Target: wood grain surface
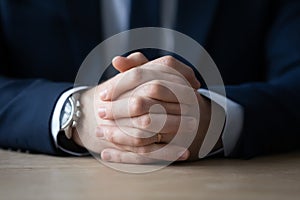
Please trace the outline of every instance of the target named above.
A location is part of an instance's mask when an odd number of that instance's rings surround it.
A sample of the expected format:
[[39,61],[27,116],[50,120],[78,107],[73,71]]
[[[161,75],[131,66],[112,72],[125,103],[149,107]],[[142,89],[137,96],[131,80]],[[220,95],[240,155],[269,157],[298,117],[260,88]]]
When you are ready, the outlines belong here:
[[216,199],[244,200],[247,199],[255,200],[259,199],[268,200],[279,200],[300,199],[300,152],[260,157],[249,160],[232,160],[220,158],[214,159],[208,159],[196,162],[174,164],[163,169],[155,172],[143,174],[130,174],[110,169],[91,157],[82,158],[66,157],[56,157],[44,155],[37,155],[22,153],[0,150],[0,200],[15,200],[56,200],[61,199],[68,200],[119,199],[117,200],[166,199],[180,200],[189,199],[205,200]]

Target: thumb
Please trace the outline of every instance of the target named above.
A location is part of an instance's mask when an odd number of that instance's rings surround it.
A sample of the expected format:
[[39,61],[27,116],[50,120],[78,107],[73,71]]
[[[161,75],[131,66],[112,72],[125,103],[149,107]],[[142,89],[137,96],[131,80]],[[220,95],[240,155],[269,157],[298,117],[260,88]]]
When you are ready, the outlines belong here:
[[148,62],[148,60],[142,53],[138,52],[134,53],[133,53],[126,57],[116,56],[112,61],[112,65],[113,63],[114,68],[120,72],[124,72],[135,67],[137,67],[144,64]]

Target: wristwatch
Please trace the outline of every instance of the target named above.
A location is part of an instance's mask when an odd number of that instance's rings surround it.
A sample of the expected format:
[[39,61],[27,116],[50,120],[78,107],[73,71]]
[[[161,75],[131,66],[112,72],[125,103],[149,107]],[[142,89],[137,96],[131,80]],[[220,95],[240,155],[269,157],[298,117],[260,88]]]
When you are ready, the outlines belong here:
[[79,99],[80,95],[79,93],[74,93],[74,94],[69,97],[68,97],[63,106],[60,115],[60,131],[64,131],[67,138],[70,139],[72,138],[72,130],[77,126],[79,118],[80,118],[81,114],[80,107],[80,103]]

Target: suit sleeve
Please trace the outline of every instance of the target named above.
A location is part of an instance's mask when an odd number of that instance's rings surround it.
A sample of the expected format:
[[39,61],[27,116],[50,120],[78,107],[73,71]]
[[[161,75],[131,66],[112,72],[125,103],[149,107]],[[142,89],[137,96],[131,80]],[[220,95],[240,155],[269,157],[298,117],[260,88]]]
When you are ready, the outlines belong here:
[[44,80],[14,80],[2,77],[0,77],[0,124],[0,147],[7,148],[25,150],[50,154],[60,154],[61,152],[56,149],[53,140],[50,130],[50,122],[53,110],[56,102],[62,92],[71,87],[71,84],[58,83],[54,83]]
[[[5,73],[4,69],[11,67],[6,60],[4,43],[1,36],[0,39],[0,148],[7,148],[17,150],[24,150],[34,152],[38,152],[50,154],[62,154],[62,152],[57,149],[53,143],[53,139],[50,130],[50,121],[55,104],[61,93],[62,93],[73,85],[70,83],[56,83],[40,79],[31,79],[26,80],[22,79],[12,79],[4,75]],[[1,35],[1,26],[0,28],[0,37]]]
[[229,156],[234,157],[243,157],[248,158],[260,154],[282,151],[292,150],[300,147],[300,1],[283,1],[278,7],[276,17],[268,34],[265,47],[267,81],[260,83],[249,83],[237,86],[226,86],[227,97],[243,106],[244,110],[244,125],[238,141],[234,149]]

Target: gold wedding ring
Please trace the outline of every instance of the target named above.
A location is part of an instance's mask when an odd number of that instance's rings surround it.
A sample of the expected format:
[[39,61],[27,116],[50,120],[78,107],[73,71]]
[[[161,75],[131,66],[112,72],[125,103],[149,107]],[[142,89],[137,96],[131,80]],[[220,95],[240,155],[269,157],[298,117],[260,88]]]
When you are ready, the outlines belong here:
[[159,132],[157,135],[157,142],[155,143],[160,143],[162,138],[162,136]]

